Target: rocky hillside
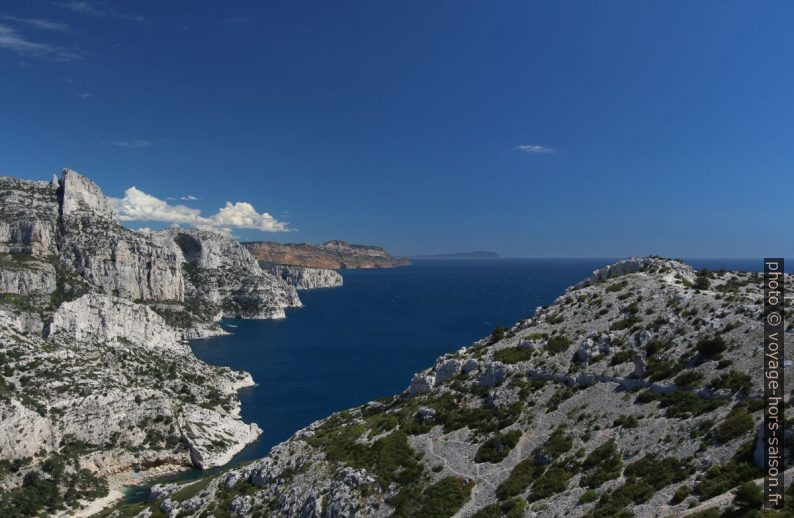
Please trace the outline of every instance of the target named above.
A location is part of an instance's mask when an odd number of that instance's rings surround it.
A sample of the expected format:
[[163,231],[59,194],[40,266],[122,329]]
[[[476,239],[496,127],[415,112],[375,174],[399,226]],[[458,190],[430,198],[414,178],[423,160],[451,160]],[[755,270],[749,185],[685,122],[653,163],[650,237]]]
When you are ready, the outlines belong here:
[[213,233],[180,229],[141,233],[119,226],[108,200],[93,182],[69,169],[49,183],[0,177],[0,516],[30,516],[47,513],[79,515],[86,502],[119,495],[111,491],[136,472],[153,474],[195,467],[203,468],[221,465],[260,434],[258,426],[240,421],[237,389],[254,384],[249,374],[207,365],[195,357],[184,340],[223,333],[216,321],[223,316],[251,318],[281,318],[286,308],[300,306],[295,281],[263,271],[244,247],[232,239]]
[[410,264],[408,258],[397,258],[393,257],[381,247],[376,246],[354,245],[342,241],[334,240],[319,245],[305,244],[284,244],[272,242],[248,242],[243,244],[260,262],[275,265],[289,265],[328,269],[385,268]]
[[[758,503],[757,431],[761,420],[761,373],[762,337],[760,276],[735,272],[697,272],[681,262],[650,257],[628,259],[601,270],[528,318],[437,360],[433,366],[415,375],[404,393],[336,414],[314,423],[274,449],[267,458],[188,485],[156,487],[151,502],[112,511],[113,516],[149,516],[167,512],[169,516],[310,517],[477,517],[752,516]],[[786,370],[790,370],[792,354],[786,354]]]

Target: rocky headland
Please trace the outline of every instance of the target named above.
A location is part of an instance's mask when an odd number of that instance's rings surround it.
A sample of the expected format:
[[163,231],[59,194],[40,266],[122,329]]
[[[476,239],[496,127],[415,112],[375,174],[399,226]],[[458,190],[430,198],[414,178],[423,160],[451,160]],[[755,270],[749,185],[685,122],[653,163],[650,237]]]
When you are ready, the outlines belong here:
[[[697,272],[682,262],[653,257],[627,259],[598,271],[528,318],[436,360],[435,365],[416,374],[404,392],[329,416],[300,431],[258,461],[191,484],[156,486],[149,502],[108,511],[105,516],[134,516],[339,517],[556,517],[759,516],[759,429],[762,419],[762,318],[760,275],[740,272]],[[785,355],[785,369],[790,371],[792,353]]]
[[286,265],[337,270],[342,269],[375,268],[387,268],[411,264],[408,258],[397,258],[390,255],[386,250],[378,246],[356,245],[337,240],[333,240],[317,245],[304,243],[298,244],[286,244],[264,241],[242,243],[252,255],[261,262],[273,265]]
[[259,426],[240,421],[238,389],[254,384],[249,373],[208,365],[194,356],[184,340],[224,333],[218,324],[219,318],[284,318],[285,309],[302,305],[295,290],[341,284],[336,272],[296,268],[288,275],[264,271],[241,243],[220,234],[192,229],[170,229],[158,232],[139,232],[119,226],[110,203],[96,184],[70,169],[46,183],[0,176],[0,516],[79,515],[90,501],[110,502],[116,495],[114,481],[125,481],[134,473],[152,474],[222,465],[261,433]]

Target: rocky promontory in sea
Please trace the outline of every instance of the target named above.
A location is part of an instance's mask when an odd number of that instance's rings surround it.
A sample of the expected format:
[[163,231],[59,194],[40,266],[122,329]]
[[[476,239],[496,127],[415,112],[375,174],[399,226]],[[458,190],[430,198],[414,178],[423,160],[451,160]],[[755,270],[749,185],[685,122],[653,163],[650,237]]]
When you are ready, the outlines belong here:
[[358,269],[387,268],[411,264],[408,258],[397,258],[392,256],[380,246],[357,245],[337,240],[332,240],[319,245],[303,243],[297,244],[286,244],[264,241],[243,243],[253,256],[265,265],[285,265],[337,270],[342,269]]
[[285,309],[302,305],[295,289],[340,285],[336,272],[293,268],[289,273],[264,271],[241,243],[220,234],[192,229],[170,229],[158,232],[138,232],[119,225],[110,203],[96,184],[70,169],[47,183],[0,176],[0,516],[31,516],[57,513],[70,516],[85,515],[120,496],[115,488],[141,476],[222,465],[262,432],[257,425],[241,422],[237,390],[254,384],[249,373],[209,365],[196,358],[184,340],[225,333],[218,324],[219,318],[284,318]]
[[[404,392],[337,413],[312,424],[277,446],[264,459],[188,484],[155,486],[149,502],[106,511],[104,516],[283,517],[575,517],[760,516],[762,393],[762,293],[759,273],[696,271],[682,262],[655,257],[626,259],[597,271],[528,318],[436,360],[433,366],[415,374]],[[794,496],[789,489],[787,516],[791,515]],[[792,353],[785,354],[785,370],[791,371]],[[789,429],[785,455],[790,464]],[[791,470],[786,472],[786,488],[791,484]],[[792,389],[789,375],[785,394]]]

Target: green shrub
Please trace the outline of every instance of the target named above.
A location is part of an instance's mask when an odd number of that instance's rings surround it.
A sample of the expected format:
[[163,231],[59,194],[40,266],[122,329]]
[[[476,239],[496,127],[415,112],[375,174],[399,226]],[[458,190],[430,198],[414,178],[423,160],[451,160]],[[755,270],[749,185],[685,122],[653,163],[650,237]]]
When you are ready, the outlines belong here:
[[509,329],[505,327],[501,326],[496,326],[492,332],[489,339],[489,344],[495,343],[505,338]]
[[637,418],[634,416],[621,416],[614,421],[613,425],[617,427],[622,427],[628,429],[637,428],[639,423]]
[[532,485],[528,501],[532,502],[549,497],[564,491],[567,487],[569,480],[575,474],[562,465],[557,464],[549,467]]
[[677,489],[672,498],[670,503],[674,505],[679,504],[688,498],[691,493],[691,488],[687,485],[683,485]]
[[620,320],[615,322],[610,325],[610,330],[616,331],[623,330],[627,329],[638,323],[642,322],[642,318],[635,315],[632,315]]
[[671,484],[685,480],[693,472],[687,461],[671,457],[664,457],[660,458],[653,454],[649,454],[636,461],[626,467],[623,474],[627,477],[636,479],[658,491]]
[[628,286],[628,282],[624,280],[612,284],[604,289],[606,290],[604,291],[611,292],[617,292],[621,291]]
[[432,518],[447,518],[453,516],[466,502],[470,497],[474,482],[466,480],[460,477],[454,477],[450,476],[440,480],[426,489],[423,494],[423,501],[417,516]]
[[599,487],[605,482],[619,477],[621,473],[622,463],[622,457],[613,438],[607,441],[607,442],[593,450],[587,457],[581,467],[588,472],[580,480],[580,486],[592,489]]
[[650,499],[654,492],[653,488],[646,484],[637,481],[633,479],[629,479],[624,485],[611,492],[604,493],[599,500],[595,508],[585,516],[596,518],[626,518],[631,517],[634,515],[624,509],[629,505],[643,503]]
[[613,366],[625,363],[631,361],[633,361],[634,357],[634,353],[629,350],[624,350],[618,352],[613,355],[610,361],[610,366]]
[[753,482],[745,482],[736,489],[733,503],[739,510],[746,511],[752,509],[760,509],[764,502],[764,494],[762,489]]
[[726,492],[740,484],[762,476],[761,470],[757,468],[753,462],[753,453],[756,441],[752,440],[745,444],[737,453],[734,458],[719,466],[713,466],[707,470],[699,484],[695,487],[694,491],[703,501]]
[[731,390],[745,396],[748,395],[753,386],[753,382],[750,375],[733,370],[721,375],[710,383],[709,387],[713,389],[726,389]]
[[543,474],[546,468],[538,463],[533,457],[522,461],[515,466],[508,477],[498,487],[496,492],[498,499],[503,500],[518,495],[524,491],[533,481]]
[[479,448],[474,457],[474,461],[478,463],[488,462],[491,463],[498,463],[504,459],[518,442],[522,434],[520,430],[511,430],[507,432],[500,434],[485,441]]
[[548,339],[546,348],[550,353],[555,354],[563,352],[567,350],[571,344],[571,340],[563,335],[554,335]]
[[483,508],[475,514],[473,518],[523,518],[527,506],[527,502],[521,499],[515,498],[504,502],[491,504]]
[[696,350],[703,358],[710,358],[719,354],[725,351],[727,347],[725,340],[720,336],[714,336],[712,337],[701,337],[696,344]]
[[710,286],[710,280],[711,274],[708,270],[704,269],[699,271],[695,280],[694,287],[699,290],[707,290]]
[[687,418],[700,415],[714,410],[727,403],[724,400],[716,399],[703,398],[696,394],[689,392],[684,392],[680,391],[669,394],[661,394],[654,397],[660,401],[660,407],[666,409],[665,416],[671,418]]
[[493,360],[508,364],[512,364],[530,360],[534,353],[533,349],[529,347],[511,347],[509,348],[501,349],[493,353]]
[[585,492],[580,498],[578,503],[583,504],[590,503],[598,499],[598,492],[592,489]]
[[738,407],[731,410],[724,420],[718,425],[716,437],[718,441],[724,443],[741,436],[753,430],[754,426],[754,420],[745,407]]
[[689,370],[691,371],[686,371],[678,375],[674,380],[674,382],[677,386],[687,388],[695,388],[700,380],[704,377],[703,374],[697,371],[693,371]]

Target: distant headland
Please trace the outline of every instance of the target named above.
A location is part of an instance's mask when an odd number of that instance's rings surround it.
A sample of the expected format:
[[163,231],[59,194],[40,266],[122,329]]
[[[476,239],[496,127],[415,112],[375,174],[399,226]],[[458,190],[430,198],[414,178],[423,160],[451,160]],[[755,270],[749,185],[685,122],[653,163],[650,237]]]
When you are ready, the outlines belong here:
[[409,259],[393,257],[384,248],[377,246],[351,244],[341,240],[332,240],[319,245],[306,243],[288,244],[265,241],[250,242],[242,243],[254,257],[262,263],[266,263],[330,269],[360,269],[387,268],[411,264]]

